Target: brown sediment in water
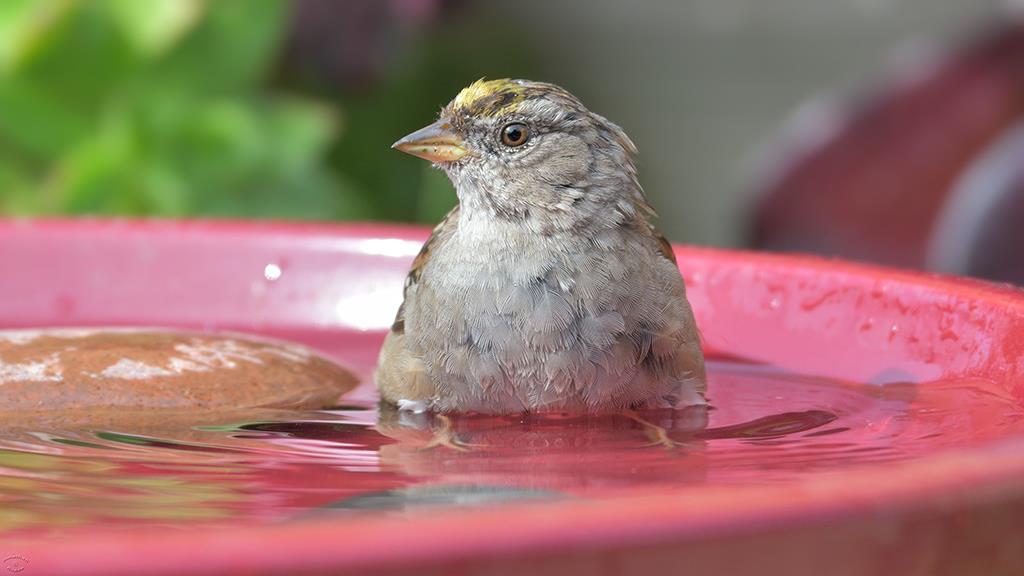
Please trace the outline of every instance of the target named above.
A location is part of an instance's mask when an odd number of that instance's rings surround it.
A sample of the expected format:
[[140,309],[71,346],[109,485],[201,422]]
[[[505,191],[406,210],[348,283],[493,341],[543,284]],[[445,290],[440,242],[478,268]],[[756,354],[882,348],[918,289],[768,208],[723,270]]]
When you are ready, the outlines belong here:
[[358,379],[349,371],[300,346],[234,334],[210,334],[144,329],[0,331],[0,421],[48,420],[59,412],[74,420],[81,417],[120,420],[156,410],[167,413],[182,411],[192,414],[256,408],[318,409],[333,406],[343,394],[355,387]]

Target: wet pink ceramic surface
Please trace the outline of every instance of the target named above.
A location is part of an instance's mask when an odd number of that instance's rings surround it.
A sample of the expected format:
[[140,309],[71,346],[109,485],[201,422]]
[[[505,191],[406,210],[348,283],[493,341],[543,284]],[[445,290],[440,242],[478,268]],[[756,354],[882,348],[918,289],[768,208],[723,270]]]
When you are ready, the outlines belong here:
[[[402,437],[416,428],[369,433],[374,411],[306,419],[301,433],[273,435],[287,424],[253,424],[219,446],[196,441],[190,452],[156,452],[124,458],[119,473],[128,477],[174,467],[167,454],[182,454],[176,477],[220,487],[249,487],[220,520],[158,523],[124,515],[54,531],[31,528],[0,536],[0,561],[25,564],[24,574],[376,574],[409,573],[658,574],[673,570],[696,574],[1023,573],[1024,556],[1024,297],[1016,289],[817,259],[681,248],[677,252],[712,362],[711,411],[706,429],[681,423],[676,433],[688,448],[677,454],[631,447],[644,438],[636,428],[614,419],[586,425],[554,419],[472,419],[459,423],[460,433],[487,447],[468,454],[411,449]],[[187,222],[0,222],[0,323],[6,327],[52,325],[171,325],[268,333],[309,343],[367,376],[398,301],[405,272],[426,231],[399,227]],[[444,484],[502,486],[560,496],[468,509],[442,506],[379,513],[286,515],[282,511],[321,508],[343,498]],[[81,445],[64,477],[101,482],[79,470],[104,457],[103,446]],[[35,493],[12,499],[8,486],[6,509],[58,511],[30,501]],[[374,395],[368,379],[349,401],[369,407]],[[337,457],[350,440],[362,461]],[[31,481],[60,483],[60,475]]]

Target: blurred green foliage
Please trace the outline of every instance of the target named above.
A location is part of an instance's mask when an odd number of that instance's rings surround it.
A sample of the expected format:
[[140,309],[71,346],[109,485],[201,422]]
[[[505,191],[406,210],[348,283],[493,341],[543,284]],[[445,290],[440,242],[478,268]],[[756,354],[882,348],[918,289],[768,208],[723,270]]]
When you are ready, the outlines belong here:
[[192,214],[304,217],[343,213],[342,199],[356,197],[338,192],[341,186],[319,161],[336,127],[328,108],[284,97],[272,97],[257,90],[281,37],[284,6],[281,2],[205,2],[201,0],[115,0],[79,3],[71,0],[6,0],[0,6],[0,178],[5,213],[92,213],[178,216]]
[[[400,52],[375,87],[352,96],[326,82],[275,74],[290,18],[286,0],[5,0],[0,3],[0,213],[19,215],[52,214],[103,214],[126,215],[435,220],[454,203],[454,196],[444,176],[387,148],[397,137],[428,122],[439,106],[467,81],[490,72],[488,58],[505,51],[498,43],[492,53],[466,51],[467,42],[494,40],[471,26],[456,26],[421,39]],[[517,63],[515,52],[499,61]]]

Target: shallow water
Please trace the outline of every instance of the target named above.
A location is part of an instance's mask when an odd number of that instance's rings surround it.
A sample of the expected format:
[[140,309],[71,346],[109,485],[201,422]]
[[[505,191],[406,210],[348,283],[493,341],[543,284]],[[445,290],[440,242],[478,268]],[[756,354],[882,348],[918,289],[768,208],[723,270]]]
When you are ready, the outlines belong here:
[[[326,515],[373,513],[414,514],[431,506],[467,505],[535,498],[600,498],[628,488],[784,482],[811,474],[839,472],[850,466],[874,465],[982,442],[1024,430],[1024,411],[1008,393],[1004,398],[972,382],[937,382],[872,386],[780,373],[768,367],[716,360],[709,363],[709,411],[646,413],[643,418],[666,429],[679,448],[651,447],[648,428],[624,416],[574,417],[563,415],[459,418],[453,423],[460,439],[474,447],[465,453],[444,448],[422,449],[440,422],[427,416],[379,413],[370,386],[364,386],[334,411],[300,412],[266,410],[208,415],[167,415],[138,422],[112,417],[97,423],[32,419],[0,423],[0,531],[4,536],[58,534],[99,524],[133,529],[142,525],[184,529],[197,525],[230,525],[288,521]],[[372,355],[365,351],[351,362],[366,375]]]

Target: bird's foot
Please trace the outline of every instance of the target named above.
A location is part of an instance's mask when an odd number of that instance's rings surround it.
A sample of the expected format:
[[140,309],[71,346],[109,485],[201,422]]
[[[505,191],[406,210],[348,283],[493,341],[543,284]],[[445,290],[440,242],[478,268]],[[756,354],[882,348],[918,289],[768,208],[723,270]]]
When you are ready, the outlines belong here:
[[640,424],[651,443],[643,445],[643,447],[649,447],[660,446],[668,450],[674,450],[680,448],[683,444],[670,438],[667,431],[664,427],[654,424],[643,418],[636,412],[632,410],[627,410],[622,413],[630,419]]
[[440,447],[444,447],[453,450],[463,452],[467,452],[474,448],[481,447],[481,445],[466,443],[459,439],[455,432],[451,419],[442,413],[436,416],[441,425],[440,428],[433,431],[432,438],[419,450],[428,450]]

